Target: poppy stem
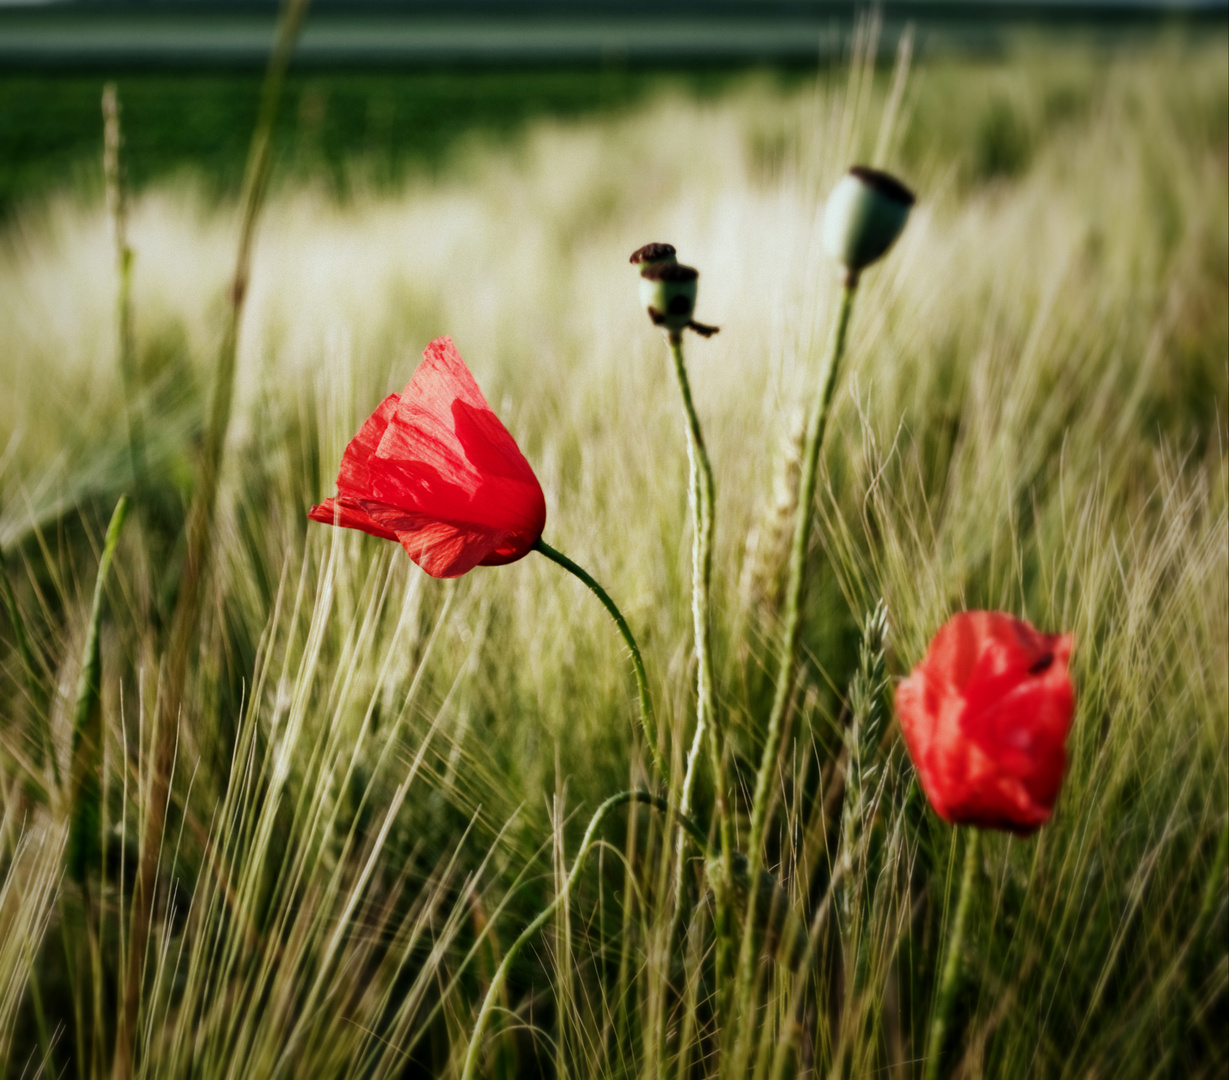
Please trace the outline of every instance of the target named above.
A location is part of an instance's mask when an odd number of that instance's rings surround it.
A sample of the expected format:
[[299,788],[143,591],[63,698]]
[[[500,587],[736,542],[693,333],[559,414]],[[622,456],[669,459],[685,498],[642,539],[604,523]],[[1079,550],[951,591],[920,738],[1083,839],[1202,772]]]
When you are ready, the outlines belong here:
[[[727,987],[730,958],[727,890],[732,878],[732,833],[725,792],[721,737],[716,725],[713,688],[710,609],[715,501],[713,473],[691,391],[683,353],[681,330],[669,332],[668,340],[685,413],[689,469],[689,498],[693,536],[692,614],[697,662],[697,725],[688,755],[680,798],[680,814],[690,815],[700,749],[707,745],[713,778],[715,811],[718,821],[722,867],[721,883],[715,894],[716,982]],[[666,951],[669,956],[682,918],[684,836],[680,833],[675,870],[675,914]],[[664,1036],[665,1010],[659,1014]]]
[[[847,275],[822,377],[820,390],[809,417],[799,484],[794,537],[792,542],[783,630],[778,653],[778,675],[752,803],[750,835],[748,844],[749,880],[757,881],[762,867],[762,844],[767,822],[770,789],[776,768],[784,719],[794,688],[805,579],[806,557],[810,538],[819,459],[840,363],[844,351],[850,315],[857,284],[856,275]],[[735,986],[737,1006],[735,1016],[750,1017],[754,961],[754,932],[757,893],[753,888],[749,895]],[[736,1075],[748,1051],[753,1025],[748,1022],[740,1026],[734,1071]]]
[[980,831],[972,827],[966,846],[961,882],[928,1038],[924,1080],[937,1080],[949,1015],[957,986],[963,948],[963,942],[979,851]]
[[654,728],[654,714],[645,669],[639,648],[625,619],[617,606],[604,589],[589,573],[565,555],[552,547],[539,537],[532,548],[556,563],[582,581],[594,594],[603,605],[614,621],[624,639],[629,651],[639,691],[641,721],[647,745],[652,757],[657,772],[664,781],[669,777],[657,743]]
[[[533,919],[507,950],[489,985],[468,1046],[461,1080],[472,1080],[476,1076],[485,1032],[498,1001],[509,971],[521,951],[534,935],[546,925],[562,904],[566,903],[588,855],[596,840],[598,830],[612,811],[629,802],[645,804],[664,812],[669,812],[669,804],[665,798],[644,791],[628,790],[610,797],[597,808],[585,832],[571,870],[553,901]],[[677,815],[680,822],[702,848],[707,845],[705,833],[686,815]],[[575,566],[544,544],[544,553],[569,569]]]

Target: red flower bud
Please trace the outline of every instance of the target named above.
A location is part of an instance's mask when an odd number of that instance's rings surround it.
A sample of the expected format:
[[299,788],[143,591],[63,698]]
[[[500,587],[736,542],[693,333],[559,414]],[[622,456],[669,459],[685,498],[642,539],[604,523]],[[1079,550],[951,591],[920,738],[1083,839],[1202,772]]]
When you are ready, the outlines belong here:
[[897,690],[896,705],[908,750],[917,769],[921,785],[935,811],[948,822],[1010,831],[1022,835],[1035,831],[1050,817],[1066,766],[1065,742],[1074,710],[1074,693],[1067,667],[1073,643],[1070,635],[1041,634],[1027,623],[1003,613],[977,611],[957,614],[937,632],[925,657]]
[[458,577],[478,565],[501,565],[525,556],[543,532],[546,515],[544,496],[538,480],[510,434],[490,408],[449,336],[431,342],[404,393],[387,397],[364,424],[343,455],[337,483],[338,495],[309,511],[311,520],[358,529],[385,539],[396,540],[427,573],[440,578]]

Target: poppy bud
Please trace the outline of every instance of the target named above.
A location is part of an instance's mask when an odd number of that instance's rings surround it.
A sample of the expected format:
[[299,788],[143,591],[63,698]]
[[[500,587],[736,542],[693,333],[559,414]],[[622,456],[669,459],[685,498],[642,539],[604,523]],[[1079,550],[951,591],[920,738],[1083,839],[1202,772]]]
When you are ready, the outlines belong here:
[[828,199],[823,226],[823,245],[826,252],[845,267],[851,284],[855,282],[860,272],[883,255],[902,232],[915,199],[911,191],[889,174],[862,166],[854,166],[837,184]]
[[632,253],[629,262],[642,270],[647,266],[663,263],[673,263],[677,261],[675,247],[667,243],[655,243],[645,244]]
[[698,272],[693,268],[671,261],[658,261],[642,264],[640,287],[640,296],[654,324],[676,332],[681,331],[691,323],[697,292]]

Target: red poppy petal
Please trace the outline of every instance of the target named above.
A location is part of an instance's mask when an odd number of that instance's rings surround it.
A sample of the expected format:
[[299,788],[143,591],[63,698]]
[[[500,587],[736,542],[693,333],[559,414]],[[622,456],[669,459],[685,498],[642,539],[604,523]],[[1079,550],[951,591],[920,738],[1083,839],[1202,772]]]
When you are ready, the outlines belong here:
[[932,685],[936,692],[949,687],[957,691],[961,690],[981,656],[984,637],[982,612],[966,612],[957,614],[942,626],[932,641],[922,665],[930,676]]
[[962,726],[965,735],[1005,773],[1019,779],[1032,799],[1048,808],[1057,797],[1066,763],[1065,743],[1074,709],[1074,693],[1064,668],[1017,684],[994,700],[968,701]]
[[376,524],[392,534],[392,538],[400,542],[412,559],[428,573],[437,578],[457,577],[480,564],[507,540],[506,534],[461,522],[441,520],[433,515],[409,511],[372,501],[364,501],[362,507]]
[[386,540],[397,540],[396,534],[380,525],[362,510],[345,504],[336,499],[326,499],[324,503],[311,508],[308,516],[312,520],[325,524],[357,529]]
[[513,534],[496,548],[492,553],[481,560],[481,565],[491,566],[504,565],[518,560],[526,555],[531,550],[541,534],[541,528]]
[[961,783],[949,786],[945,792],[949,798],[942,816],[951,823],[1009,831],[1019,835],[1030,835],[1050,818],[1053,800],[1044,803],[1036,799],[1021,778],[1002,768],[1002,763],[973,749],[966,759],[966,766]]
[[396,539],[425,571],[437,577],[457,577],[478,564],[497,565],[520,559],[531,549],[545,527],[545,501],[539,482],[514,441],[487,403],[450,338],[439,338],[426,348],[423,360],[403,393],[386,398],[347,447],[338,477],[339,496],[311,512],[314,520],[347,525],[389,539]]
[[368,496],[390,505],[500,532],[534,532],[539,536],[545,524],[545,503],[539,482],[513,439],[486,402],[450,339],[442,338],[432,342],[387,427],[369,464],[371,483]]
[[898,686],[895,698],[896,707],[907,749],[912,760],[920,766],[921,762],[928,760],[933,733],[933,726],[930,721],[932,710],[927,701],[927,682],[924,670],[919,666],[910,677],[902,681]]
[[937,813],[949,822],[1031,833],[1049,818],[1066,770],[1065,744],[1076,702],[1067,667],[1072,647],[1071,636],[1045,634],[1008,614],[993,612],[969,612],[956,615],[936,634],[925,658],[897,690],[897,707],[904,737],[922,786]]
[[370,495],[371,485],[369,463],[398,407],[399,395],[387,396],[365,422],[345,450],[339,470],[337,485],[340,493],[362,497]]
[[442,522],[427,522],[420,529],[400,531],[397,538],[411,558],[428,574],[437,578],[454,578],[463,575],[483,561],[483,553],[495,541],[490,536],[471,530],[463,530]]

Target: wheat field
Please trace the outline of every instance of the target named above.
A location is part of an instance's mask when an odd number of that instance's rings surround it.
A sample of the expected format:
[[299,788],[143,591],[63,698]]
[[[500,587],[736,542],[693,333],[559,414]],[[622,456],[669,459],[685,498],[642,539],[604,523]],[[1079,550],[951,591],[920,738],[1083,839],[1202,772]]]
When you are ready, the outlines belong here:
[[[274,181],[257,235],[208,560],[190,641],[166,828],[143,842],[156,709],[239,231],[237,204],[182,174],[130,193],[132,370],[120,364],[112,223],[100,191],[63,189],[22,207],[0,232],[0,543],[14,604],[0,619],[0,1054],[7,1076],[110,1076],[130,942],[129,912],[142,842],[160,849],[157,902],[141,981],[132,1074],[149,1077],[459,1077],[476,1014],[500,957],[562,887],[590,813],[611,794],[652,784],[622,641],[584,589],[536,556],[446,582],[427,577],[392,543],[308,523],[307,509],[331,493],[344,446],[382,397],[405,386],[428,340],[449,333],[543,484],[549,540],[604,583],[638,637],[672,771],[680,772],[695,720],[686,441],[667,350],[638,305],[630,251],[665,240],[702,273],[696,315],[722,332],[687,344],[687,362],[716,477],[713,633],[716,692],[737,834],[742,842],[772,688],[803,420],[840,292],[818,240],[825,195],[851,162],[875,163],[905,177],[920,199],[899,245],[863,278],[821,464],[799,680],[780,757],[764,857],[785,910],[809,928],[806,965],[765,946],[751,1012],[722,1018],[713,984],[711,898],[699,855],[685,867],[686,924],[669,950],[673,833],[652,805],[612,812],[572,896],[514,964],[479,1062],[486,1077],[730,1076],[732,1042],[748,1041],[752,1076],[919,1076],[959,863],[956,833],[926,807],[893,720],[871,771],[864,839],[839,881],[851,697],[865,620],[881,599],[887,611],[885,704],[950,612],[986,606],[1074,635],[1077,702],[1064,787],[1052,821],[1033,840],[986,834],[942,1072],[964,1078],[1218,1076],[1227,1064],[1229,727],[1229,55],[1223,35],[1199,46],[1165,43],[1120,54],[1033,46],[992,63],[932,60],[898,72],[856,60],[795,88],[751,76],[711,98],[667,93],[603,118],[537,122],[511,144],[463,140],[442,170],[389,189],[353,174],[343,197],[303,176]],[[97,625],[101,669],[93,847],[72,863],[75,711],[91,625]],[[131,501],[94,624],[91,605],[107,521],[121,493]],[[712,777],[701,773],[695,818],[710,829]]]

